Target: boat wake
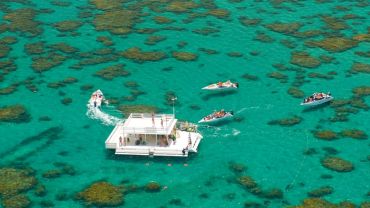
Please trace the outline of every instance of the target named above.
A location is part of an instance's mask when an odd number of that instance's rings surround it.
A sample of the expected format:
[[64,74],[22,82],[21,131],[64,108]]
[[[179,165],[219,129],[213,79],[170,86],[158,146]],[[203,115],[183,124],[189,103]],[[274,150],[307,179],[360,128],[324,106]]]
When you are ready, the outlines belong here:
[[120,119],[116,117],[106,113],[100,110],[100,108],[91,106],[92,105],[87,105],[88,109],[86,113],[87,116],[92,119],[100,120],[105,125],[111,125],[113,126],[117,124],[118,123],[123,121],[123,119]]
[[199,125],[199,128],[204,128],[211,132],[208,137],[213,138],[217,138],[224,137],[222,138],[233,136],[238,136],[241,132],[240,130],[233,128],[232,129],[222,126],[217,126],[203,125]]

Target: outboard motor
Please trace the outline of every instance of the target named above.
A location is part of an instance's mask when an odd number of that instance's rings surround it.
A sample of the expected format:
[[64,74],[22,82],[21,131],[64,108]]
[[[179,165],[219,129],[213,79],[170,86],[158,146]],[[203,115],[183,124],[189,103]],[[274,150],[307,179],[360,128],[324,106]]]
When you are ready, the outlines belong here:
[[236,88],[239,88],[239,83],[236,82],[235,84]]
[[98,106],[97,105],[97,102],[95,100],[94,102],[94,107]]
[[231,113],[229,114],[234,115],[234,112],[232,111],[229,112]]

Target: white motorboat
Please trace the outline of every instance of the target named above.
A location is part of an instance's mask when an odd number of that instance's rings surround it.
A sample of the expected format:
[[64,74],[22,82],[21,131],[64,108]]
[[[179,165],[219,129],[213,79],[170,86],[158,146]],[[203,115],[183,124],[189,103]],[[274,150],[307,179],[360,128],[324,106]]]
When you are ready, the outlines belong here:
[[323,104],[330,101],[334,99],[334,98],[330,93],[324,94],[326,93],[315,93],[309,97],[305,99],[304,100],[300,105],[305,106],[314,106],[318,105]]
[[236,89],[240,86],[239,85],[237,82],[233,83],[229,80],[225,82],[220,82],[208,85],[208,86],[201,88],[204,90],[225,90]]
[[201,119],[198,123],[210,123],[218,121],[224,120],[233,116],[233,112],[231,111],[226,112],[228,111],[220,110],[222,111],[217,111]]
[[98,90],[93,93],[92,93],[91,97],[89,101],[89,105],[92,107],[97,108],[99,108],[103,102],[106,103],[107,103],[107,99],[106,101],[105,98],[101,90],[98,89]]

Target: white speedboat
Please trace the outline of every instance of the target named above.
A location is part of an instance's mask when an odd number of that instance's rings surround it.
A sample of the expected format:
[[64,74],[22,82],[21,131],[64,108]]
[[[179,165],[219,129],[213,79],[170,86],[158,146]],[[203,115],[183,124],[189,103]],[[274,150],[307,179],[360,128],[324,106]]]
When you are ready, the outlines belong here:
[[318,105],[323,104],[330,101],[334,99],[334,98],[330,93],[324,94],[326,93],[315,93],[309,97],[305,99],[304,100],[300,105],[305,106],[314,106]]
[[218,121],[224,120],[233,116],[233,112],[231,111],[226,112],[228,111],[220,110],[222,111],[217,111],[207,116],[206,116],[199,121],[197,122],[200,123],[210,123]]
[[105,98],[101,90],[98,89],[98,90],[93,93],[92,93],[91,97],[89,101],[89,105],[92,107],[97,108],[99,108],[103,102],[106,103],[107,103],[107,99],[106,101]]
[[233,83],[229,80],[225,82],[220,82],[208,85],[208,86],[201,88],[204,90],[224,90],[237,89],[239,86],[239,84],[235,82],[236,83]]

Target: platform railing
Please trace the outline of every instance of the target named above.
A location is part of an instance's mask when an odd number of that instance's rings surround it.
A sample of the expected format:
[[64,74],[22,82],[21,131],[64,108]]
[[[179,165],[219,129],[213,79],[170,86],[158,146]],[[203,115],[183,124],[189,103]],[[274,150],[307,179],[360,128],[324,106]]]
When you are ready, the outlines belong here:
[[[144,131],[148,133],[155,133],[164,134],[168,132],[172,126],[173,122],[175,122],[175,120],[171,114],[172,117],[167,123],[167,124],[166,128],[160,127],[127,127],[123,126],[123,131]],[[144,118],[142,117],[136,117],[136,115],[131,114],[130,117],[133,118]],[[134,117],[131,117],[132,116]]]

